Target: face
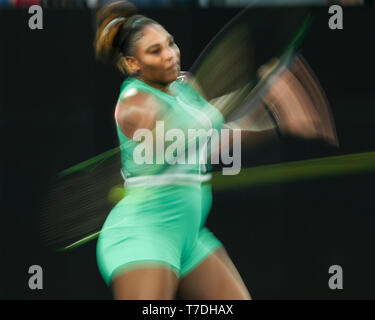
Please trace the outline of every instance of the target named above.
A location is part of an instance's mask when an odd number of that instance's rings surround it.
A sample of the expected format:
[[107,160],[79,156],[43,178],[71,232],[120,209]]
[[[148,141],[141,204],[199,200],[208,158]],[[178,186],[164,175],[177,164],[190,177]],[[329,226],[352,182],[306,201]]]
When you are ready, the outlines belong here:
[[156,83],[165,85],[175,81],[180,72],[180,51],[173,38],[162,26],[152,24],[144,28],[142,38],[138,41],[135,49],[134,56],[130,62],[133,68],[140,71],[142,79],[148,82]]

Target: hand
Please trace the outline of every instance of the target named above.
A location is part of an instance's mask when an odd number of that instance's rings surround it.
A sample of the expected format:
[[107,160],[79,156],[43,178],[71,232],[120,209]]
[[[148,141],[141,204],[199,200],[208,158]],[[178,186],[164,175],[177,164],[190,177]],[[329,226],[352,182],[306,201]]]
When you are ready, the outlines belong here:
[[300,82],[290,70],[285,70],[283,74],[272,83],[268,94],[264,99],[265,103],[268,105],[277,121],[282,134],[289,135],[306,139],[323,139],[333,145],[337,145],[337,140],[333,128],[328,128],[331,124],[321,117],[314,105],[310,96]]

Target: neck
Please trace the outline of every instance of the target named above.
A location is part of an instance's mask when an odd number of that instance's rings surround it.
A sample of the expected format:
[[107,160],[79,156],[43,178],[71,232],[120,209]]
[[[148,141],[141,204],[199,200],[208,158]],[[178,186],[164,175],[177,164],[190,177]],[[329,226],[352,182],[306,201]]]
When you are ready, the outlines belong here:
[[141,77],[137,78],[150,86],[167,94],[173,95],[169,92],[169,82],[168,84],[164,84],[150,81],[146,80]]

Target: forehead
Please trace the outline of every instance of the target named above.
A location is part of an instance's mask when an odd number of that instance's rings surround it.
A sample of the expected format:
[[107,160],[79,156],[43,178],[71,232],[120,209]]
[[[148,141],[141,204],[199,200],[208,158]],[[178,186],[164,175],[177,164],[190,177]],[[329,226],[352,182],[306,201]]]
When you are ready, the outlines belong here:
[[159,43],[163,41],[169,37],[170,35],[163,27],[159,25],[154,24],[146,27],[145,28],[142,33],[144,33],[143,34],[142,38],[138,41],[139,45],[144,46],[148,46]]

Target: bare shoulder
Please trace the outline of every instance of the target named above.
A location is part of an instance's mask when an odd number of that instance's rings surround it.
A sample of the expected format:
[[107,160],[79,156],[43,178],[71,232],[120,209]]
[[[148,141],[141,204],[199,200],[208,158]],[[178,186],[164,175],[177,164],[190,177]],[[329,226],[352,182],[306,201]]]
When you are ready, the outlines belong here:
[[157,104],[158,102],[155,96],[145,91],[141,91],[135,88],[129,88],[131,89],[125,91],[121,94],[119,99],[118,104],[119,111],[123,111],[131,107],[142,108],[151,108]]
[[133,139],[134,132],[138,129],[147,129],[152,130],[155,126],[161,107],[160,103],[156,97],[150,93],[144,91],[140,91],[134,88],[132,88],[122,93],[116,106],[115,117],[117,123],[124,135],[131,139]]

